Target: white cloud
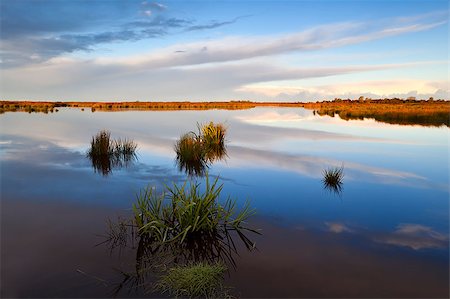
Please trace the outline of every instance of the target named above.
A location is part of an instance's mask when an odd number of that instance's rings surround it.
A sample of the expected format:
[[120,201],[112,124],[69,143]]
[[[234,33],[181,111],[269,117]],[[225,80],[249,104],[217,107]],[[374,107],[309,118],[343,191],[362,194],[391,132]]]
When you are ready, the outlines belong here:
[[[362,95],[374,98],[389,98],[398,96],[404,98],[415,94],[420,98],[426,98],[431,97],[448,99],[448,94],[450,91],[450,82],[444,80],[438,81],[434,81],[414,79],[398,79],[396,80],[388,80],[356,81],[349,83],[345,83],[329,85],[305,86],[301,86],[301,83],[297,83],[297,86],[291,86],[271,84],[255,84],[245,85],[235,90],[249,96],[261,96],[268,100],[278,98],[289,100],[319,99],[348,98],[354,99]],[[443,64],[448,62],[439,62]]]
[[167,9],[167,6],[160,3],[153,2],[151,5],[161,10],[163,10]]
[[[293,79],[316,78],[346,74],[400,68],[415,66],[421,64],[413,63],[382,65],[365,65],[333,67],[296,68],[271,65],[263,61],[211,64],[193,67],[153,68],[112,65],[99,65],[90,61],[79,61],[72,59],[61,57],[50,60],[47,64],[31,66],[23,69],[7,69],[2,72],[2,87],[3,95],[11,98],[44,99],[63,99],[70,100],[74,98],[92,100],[121,100],[125,99],[142,100],[154,100],[154,96],[164,100],[177,100],[213,98],[215,100],[226,100],[232,98],[245,98],[245,94],[238,91],[240,86],[261,82]],[[253,94],[252,99],[258,98]]]

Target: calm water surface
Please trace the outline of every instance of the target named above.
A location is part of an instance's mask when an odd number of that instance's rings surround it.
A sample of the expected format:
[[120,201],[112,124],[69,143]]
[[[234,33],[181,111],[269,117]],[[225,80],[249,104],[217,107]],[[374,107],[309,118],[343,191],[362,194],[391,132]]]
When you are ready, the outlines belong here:
[[[218,176],[224,185],[223,196],[230,195],[243,205],[248,198],[258,213],[251,219],[250,226],[262,229],[262,236],[250,236],[256,241],[257,251],[240,250],[235,258],[236,268],[231,267],[226,276],[226,284],[232,288],[232,295],[243,297],[449,297],[449,217],[448,128],[390,125],[369,120],[359,121],[345,121],[335,117],[320,117],[307,110],[284,108],[260,108],[238,111],[94,112],[66,108],[52,114],[7,113],[0,116],[1,178],[1,297],[100,297],[111,296],[115,287],[123,278],[120,270],[132,269],[135,258],[134,251],[111,252],[107,246],[94,246],[105,239],[101,236],[107,229],[106,220],[129,215],[131,206],[140,190],[150,185],[161,192],[164,184],[183,183],[187,177],[175,164],[174,142],[184,133],[196,129],[196,123],[221,122],[227,124],[227,159],[214,163],[209,169],[210,176]],[[106,176],[94,171],[86,155],[92,136],[103,129],[110,130],[113,138],[126,137],[138,142],[138,160],[127,167],[114,169]],[[343,165],[345,174],[343,192],[337,195],[323,188],[321,180],[324,168]],[[118,297],[141,296],[161,296],[157,293],[145,294],[125,288],[119,292]]]

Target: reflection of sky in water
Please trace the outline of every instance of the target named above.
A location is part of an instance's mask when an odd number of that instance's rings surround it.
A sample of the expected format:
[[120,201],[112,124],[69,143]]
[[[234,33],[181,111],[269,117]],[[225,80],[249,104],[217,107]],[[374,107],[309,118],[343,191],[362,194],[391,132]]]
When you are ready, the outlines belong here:
[[[53,199],[128,206],[138,191],[149,184],[160,186],[164,183],[183,180],[185,176],[177,171],[174,160],[173,143],[181,134],[196,129],[196,124],[209,121],[224,122],[228,127],[228,159],[215,164],[210,171],[213,175],[220,175],[225,183],[225,193],[243,200],[250,198],[259,215],[272,217],[282,222],[318,227],[326,227],[324,223],[336,222],[350,224],[365,230],[395,231],[396,227],[405,223],[420,224],[443,233],[448,233],[448,183],[447,128],[428,128],[416,126],[397,126],[368,121],[345,121],[338,118],[313,116],[311,111],[284,108],[262,109],[236,111],[215,110],[211,111],[127,112],[92,112],[68,109],[48,115],[40,114],[8,113],[1,116],[2,138],[2,198]],[[85,155],[90,140],[101,128],[110,130],[113,138],[122,137],[134,139],[138,144],[139,161],[128,168],[113,171],[113,175],[106,179],[94,173]],[[320,181],[322,170],[329,166],[339,166],[343,163],[345,167],[344,192],[340,199],[324,191]]]
[[[9,274],[2,281],[8,288],[6,295],[18,295],[65,296],[69,286],[71,295],[88,296],[103,296],[105,290],[88,282],[89,278],[76,276],[75,268],[104,277],[114,276],[110,269],[115,261],[106,259],[103,248],[93,250],[94,235],[103,231],[105,217],[113,215],[118,209],[127,213],[140,190],[149,185],[161,191],[163,184],[185,181],[186,175],[178,171],[175,163],[174,142],[181,134],[196,129],[196,123],[223,122],[228,126],[228,158],[211,166],[210,173],[221,177],[224,184],[223,195],[230,195],[242,204],[249,198],[256,211],[255,226],[263,228],[263,235],[257,238],[258,254],[244,254],[238,263],[238,270],[228,278],[243,296],[342,296],[357,295],[377,294],[381,285],[386,289],[379,296],[391,295],[424,297],[448,294],[448,222],[449,218],[448,129],[389,125],[368,121],[344,121],[337,118],[313,116],[311,110],[278,108],[236,111],[94,112],[64,109],[52,114],[7,113],[0,116],[2,228],[2,262],[2,270]],[[107,177],[94,172],[86,155],[92,136],[102,129],[110,130],[113,138],[126,137],[138,142],[138,161],[126,168],[116,169]],[[324,189],[321,181],[322,169],[343,164],[345,168],[343,195],[337,196]],[[71,245],[73,258],[67,259],[67,244]],[[32,231],[33,238],[22,238]],[[42,268],[49,274],[42,277]],[[39,246],[27,246],[38,241]]]

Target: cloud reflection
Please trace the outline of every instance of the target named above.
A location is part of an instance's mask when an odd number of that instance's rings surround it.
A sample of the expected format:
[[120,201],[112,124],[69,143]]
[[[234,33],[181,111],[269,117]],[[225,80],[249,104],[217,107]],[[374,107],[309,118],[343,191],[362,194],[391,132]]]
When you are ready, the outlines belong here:
[[[287,115],[292,119],[305,118],[312,114],[303,109],[282,109],[258,109],[247,111],[161,112],[119,112],[124,121],[118,123],[111,120],[111,114],[99,113],[94,116],[66,109],[56,116],[40,118],[38,125],[34,117],[6,116],[4,132],[11,135],[5,135],[3,147],[7,146],[11,139],[7,136],[27,136],[32,139],[39,135],[39,143],[45,147],[44,140],[53,140],[62,147],[83,151],[87,145],[85,141],[90,132],[94,132],[106,123],[111,131],[115,133],[125,134],[138,142],[141,154],[140,158],[147,163],[156,156],[169,161],[174,159],[173,146],[176,139],[184,129],[177,122],[189,123],[213,121],[226,123],[229,128],[229,158],[226,164],[219,161],[217,165],[235,170],[241,168],[255,168],[288,171],[315,178],[320,178],[322,168],[332,166],[340,166],[344,161],[346,168],[346,178],[352,180],[395,185],[402,185],[443,190],[448,190],[448,183],[435,179],[431,180],[433,174],[425,171],[426,175],[401,170],[406,168],[389,169],[391,164],[375,164],[368,156],[361,160],[361,153],[357,147],[364,143],[364,151],[379,152],[380,147],[394,150],[387,155],[383,152],[385,158],[390,160],[392,154],[401,155],[407,147],[387,146],[386,143],[397,144],[409,143],[412,148],[425,139],[412,139],[394,135],[387,135],[390,139],[385,138],[382,130],[372,137],[362,136],[360,131],[356,131],[355,135],[332,132],[330,123],[320,130],[303,128],[287,128],[248,123],[243,120],[273,111],[277,119]],[[338,152],[315,152],[314,149],[321,150],[324,145],[338,148]],[[53,153],[49,153],[44,160],[49,161],[59,160]],[[25,155],[34,155],[35,147],[27,147]],[[309,147],[302,149],[290,148],[298,143]],[[14,154],[2,153],[4,158],[13,158]],[[33,127],[33,131],[24,131],[23,127]],[[440,133],[436,130],[433,138],[437,138]],[[161,164],[161,161],[153,162],[149,164]],[[420,133],[415,129],[410,134]],[[150,130],[140,128],[158,128]],[[142,125],[136,126],[136,121]],[[157,125],[164,122],[163,126]],[[14,137],[14,143],[18,140]],[[365,164],[370,163],[377,166]],[[59,119],[63,116],[64,120]]]
[[2,136],[2,139],[12,140],[11,143],[1,145],[2,154],[1,159],[2,173],[9,174],[1,176],[1,186],[2,198],[9,199],[24,198],[43,199],[47,200],[62,199],[78,202],[82,201],[107,202],[111,204],[127,204],[134,198],[134,194],[143,186],[150,184],[154,186],[162,186],[166,181],[177,182],[184,180],[184,176],[180,175],[171,167],[166,168],[161,165],[149,165],[142,163],[135,163],[127,168],[118,170],[115,175],[107,178],[99,176],[92,172],[91,166],[84,153],[64,148],[50,142],[17,136]]
[[[275,169],[281,169],[298,173],[307,176],[317,178],[322,177],[322,171],[323,167],[330,165],[340,166],[342,162],[334,159],[307,155],[282,153],[278,152],[253,149],[239,146],[229,146],[230,160],[228,165],[239,167],[256,167],[263,167]],[[377,167],[351,162],[345,162],[346,172],[346,177],[353,180],[361,180],[385,183],[388,184],[404,184],[425,187],[429,187],[431,183],[426,178],[413,173]]]
[[325,222],[325,224],[330,232],[337,233],[337,234],[342,233],[349,232],[347,233],[353,232],[353,230],[343,223],[339,222]]
[[399,224],[394,232],[377,236],[374,239],[375,242],[382,243],[390,245],[406,247],[416,250],[432,248],[444,248],[448,247],[448,236],[434,230],[430,227],[418,224]]
[[337,234],[348,233],[352,233],[356,236],[357,235],[377,243],[408,248],[415,250],[428,249],[437,249],[448,248],[449,236],[435,230],[428,226],[412,223],[400,223],[392,232],[378,232],[371,230],[363,229],[360,227],[350,226],[342,222],[337,221],[331,222],[324,222],[327,231]]

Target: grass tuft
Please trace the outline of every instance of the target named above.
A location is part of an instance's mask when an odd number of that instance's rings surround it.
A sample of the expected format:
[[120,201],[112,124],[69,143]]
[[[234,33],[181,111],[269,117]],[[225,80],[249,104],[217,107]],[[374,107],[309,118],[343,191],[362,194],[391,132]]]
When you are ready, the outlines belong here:
[[92,137],[91,146],[87,153],[88,158],[91,160],[94,170],[99,172],[106,176],[111,172],[113,167],[127,166],[128,164],[136,159],[136,153],[137,145],[134,141],[126,139],[116,139],[118,140],[111,139],[109,131],[103,130],[96,135]]
[[200,136],[192,132],[182,135],[175,145],[176,160],[179,167],[180,171],[185,171],[190,175],[204,175],[207,164],[205,151],[202,144]]
[[198,127],[202,134],[201,136],[202,142],[206,152],[205,155],[207,160],[211,162],[216,161],[214,160],[220,159],[226,155],[225,138],[226,132],[226,128],[222,123],[216,124],[210,122],[209,124]]
[[238,253],[238,248],[233,240],[234,236],[239,237],[248,250],[252,250],[256,248],[255,242],[251,241],[244,233],[249,232],[260,234],[258,230],[249,228],[246,224],[247,219],[256,212],[250,208],[248,201],[243,208],[238,209],[235,200],[228,199],[219,201],[223,185],[219,185],[218,178],[211,182],[206,172],[205,179],[205,186],[188,179],[183,185],[166,186],[162,194],[155,193],[154,188],[149,187],[141,191],[132,207],[133,217],[126,221],[119,219],[118,223],[108,222],[109,230],[103,243],[109,244],[111,251],[117,248],[121,249],[129,247],[136,250],[136,264],[133,272],[123,272],[124,278],[115,291],[118,292],[125,287],[136,288],[143,288],[147,291],[155,290],[152,284],[145,283],[148,277],[153,281],[155,273],[163,273],[161,281],[157,290],[177,296],[190,297],[229,297],[227,290],[221,286],[222,273],[226,270],[224,265],[230,266],[236,269],[234,258]]
[[140,233],[156,241],[163,243],[177,241],[182,242],[189,239],[195,239],[201,236],[211,236],[222,234],[228,229],[235,230],[240,233],[244,230],[255,231],[244,226],[247,220],[254,212],[250,207],[248,201],[241,211],[236,211],[236,201],[228,198],[223,205],[219,203],[219,197],[224,185],[218,185],[218,177],[211,183],[207,174],[205,190],[202,192],[199,184],[192,182],[192,180],[188,186],[187,181],[181,186],[166,187],[166,192],[159,196],[154,193],[152,188],[147,188],[138,197],[137,203],[133,204],[134,219]]
[[336,167],[325,169],[323,172],[323,177],[322,181],[325,189],[326,189],[339,193],[342,191],[343,185],[344,170],[344,166],[343,165],[340,167]]
[[184,171],[189,175],[203,176],[209,165],[215,161],[221,159],[227,155],[226,150],[225,143],[226,127],[222,124],[211,123],[204,125],[198,125],[198,134],[192,132],[182,135],[179,140],[175,143],[176,161],[179,167],[180,171]]
[[171,296],[180,297],[187,297],[191,298],[195,297],[210,298],[220,298],[229,297],[223,284],[223,277],[224,273],[227,269],[223,264],[209,264],[200,262],[196,264],[181,266],[177,266],[170,269],[166,274],[162,276],[155,288],[162,293],[167,293]]

